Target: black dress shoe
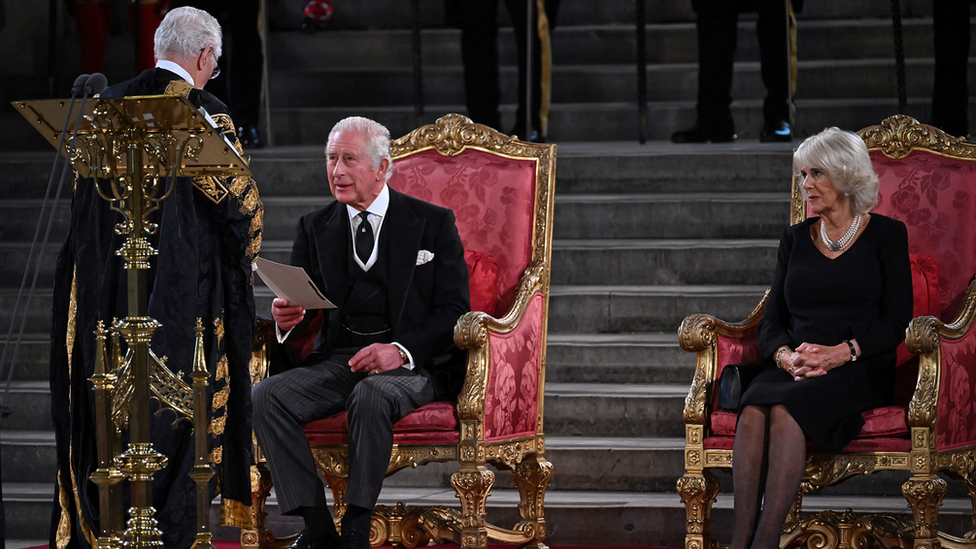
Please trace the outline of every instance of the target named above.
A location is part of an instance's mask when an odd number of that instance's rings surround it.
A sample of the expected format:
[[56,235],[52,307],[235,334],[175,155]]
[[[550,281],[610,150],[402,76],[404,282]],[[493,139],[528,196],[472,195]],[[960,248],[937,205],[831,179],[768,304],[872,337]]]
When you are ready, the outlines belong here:
[[709,124],[696,123],[692,128],[685,130],[675,132],[671,137],[671,141],[675,143],[703,143],[708,142],[717,143],[721,143],[734,141],[737,137],[733,129],[719,129]]
[[287,549],[337,549],[339,545],[339,537],[337,532],[333,538],[326,535],[318,535],[313,533],[307,526]]
[[790,124],[785,121],[780,120],[773,122],[765,122],[760,133],[760,142],[766,143],[777,142],[788,142],[792,141],[792,130]]

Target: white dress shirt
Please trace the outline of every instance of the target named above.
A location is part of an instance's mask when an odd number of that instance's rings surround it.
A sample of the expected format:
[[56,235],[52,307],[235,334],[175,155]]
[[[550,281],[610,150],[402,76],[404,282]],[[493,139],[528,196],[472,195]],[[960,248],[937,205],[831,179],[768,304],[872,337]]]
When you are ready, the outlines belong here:
[[194,81],[188,71],[178,64],[172,61],[166,60],[157,60],[155,67],[167,70],[176,74],[192,85],[194,85]]

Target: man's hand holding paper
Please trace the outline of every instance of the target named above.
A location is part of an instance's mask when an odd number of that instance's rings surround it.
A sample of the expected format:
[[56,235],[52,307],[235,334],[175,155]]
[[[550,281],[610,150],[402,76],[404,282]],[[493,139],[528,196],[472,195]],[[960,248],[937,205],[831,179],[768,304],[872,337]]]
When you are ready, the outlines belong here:
[[272,307],[272,315],[279,328],[285,332],[289,331],[297,325],[303,320],[305,313],[305,308],[299,305],[291,305],[287,299],[278,297],[273,300]]

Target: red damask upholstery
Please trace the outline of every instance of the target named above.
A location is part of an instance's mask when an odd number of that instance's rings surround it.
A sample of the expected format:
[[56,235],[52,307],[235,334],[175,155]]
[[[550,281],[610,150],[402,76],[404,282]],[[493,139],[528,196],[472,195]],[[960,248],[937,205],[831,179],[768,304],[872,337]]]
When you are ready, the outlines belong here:
[[895,159],[889,158],[879,151],[871,152],[874,166],[880,180],[879,204],[874,211],[904,222],[908,228],[910,252],[932,257],[938,266],[940,312],[957,296],[965,290],[976,266],[976,218],[976,194],[973,183],[976,179],[976,163],[966,162],[923,151],[915,151],[905,158]]
[[468,267],[471,311],[483,311],[495,316],[498,299],[498,268],[497,264],[490,254],[468,249],[465,253],[465,260]]
[[976,364],[976,338],[963,338],[956,340],[943,340],[942,345],[943,368],[941,374],[942,378],[939,390],[939,409],[935,439],[937,450],[948,450],[973,444],[976,439],[976,378],[973,371]]
[[464,249],[483,252],[491,255],[498,267],[498,311],[507,311],[511,305],[516,285],[529,263],[532,252],[531,239],[524,236],[533,234],[533,209],[535,205],[535,160],[509,159],[478,150],[467,150],[462,156],[444,157],[435,151],[427,150],[397,160],[389,183],[392,188],[418,198],[453,210]]
[[[436,436],[445,443],[458,443],[457,422],[453,405],[448,402],[433,402],[417,409],[394,424],[394,444],[409,444],[412,440],[415,444],[418,438],[427,444],[430,438],[426,435]],[[304,429],[310,444],[316,445],[348,444],[348,428],[346,411],[341,413],[306,424]],[[421,437],[412,436],[419,433],[425,435]],[[436,433],[444,433],[451,436],[444,436]]]
[[490,369],[485,414],[485,441],[533,435],[537,430],[539,381],[542,339],[541,334],[544,317],[544,294],[538,293],[533,296],[517,329],[508,334],[496,336],[489,342]]

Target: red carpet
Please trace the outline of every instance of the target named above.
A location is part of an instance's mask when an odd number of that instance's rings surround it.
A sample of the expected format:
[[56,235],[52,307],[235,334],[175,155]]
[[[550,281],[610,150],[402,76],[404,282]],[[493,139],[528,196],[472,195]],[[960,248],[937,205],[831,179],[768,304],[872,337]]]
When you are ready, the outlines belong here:
[[[219,549],[240,549],[241,543],[234,541],[215,541],[213,546]],[[577,545],[549,545],[550,549],[585,549],[589,546]],[[430,545],[429,549],[458,549],[458,545]],[[611,549],[660,549],[660,548],[637,546],[618,546]],[[512,549],[518,545],[489,545],[487,549]],[[26,549],[48,549],[48,545],[39,545],[35,547],[29,547]],[[393,549],[389,547],[378,547],[375,549]]]

